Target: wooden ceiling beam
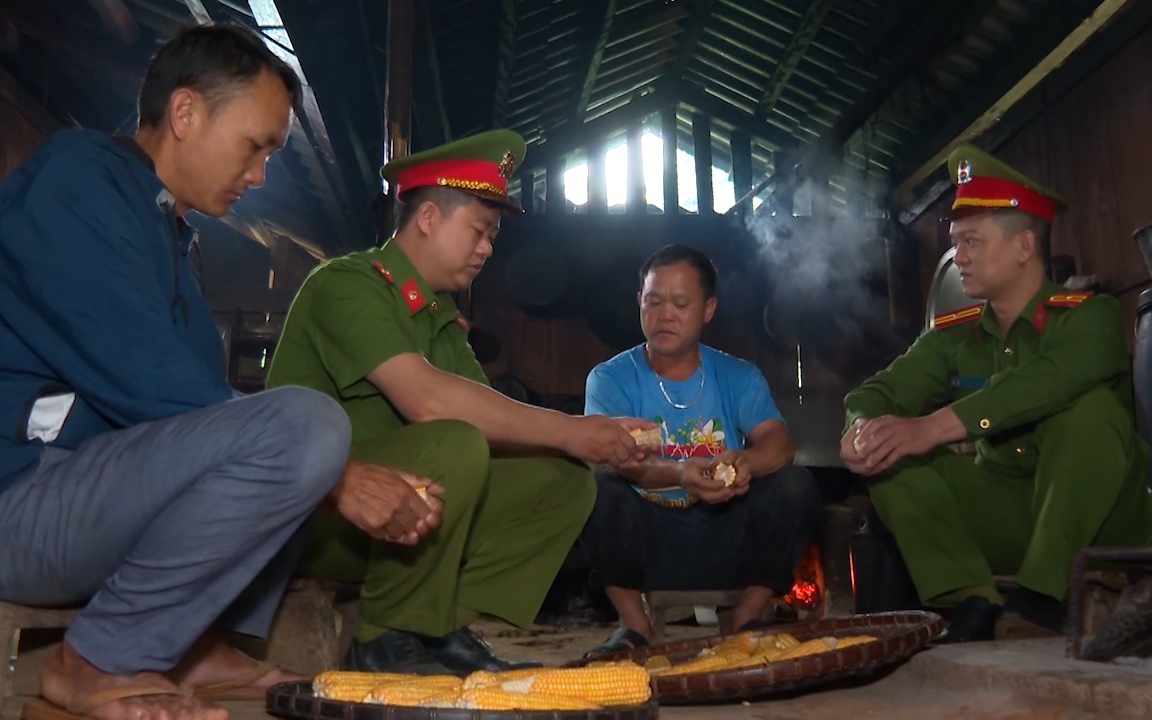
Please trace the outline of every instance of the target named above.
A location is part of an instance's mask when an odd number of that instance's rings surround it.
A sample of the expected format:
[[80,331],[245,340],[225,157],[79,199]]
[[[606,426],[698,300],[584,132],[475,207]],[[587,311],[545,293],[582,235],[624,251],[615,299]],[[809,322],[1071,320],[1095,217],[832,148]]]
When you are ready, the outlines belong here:
[[493,127],[504,127],[508,116],[509,104],[509,92],[512,82],[517,36],[517,24],[516,0],[501,0],[497,52],[496,81],[492,115]]
[[581,84],[575,95],[572,108],[569,114],[569,122],[575,124],[581,122],[586,114],[613,25],[617,9],[617,0],[584,0],[588,3],[588,12],[595,18],[600,18],[597,26],[589,25],[589,31],[583,41],[584,52],[578,65],[584,71],[576,76]]
[[831,5],[831,0],[812,0],[772,72],[759,103],[755,115],[758,119],[765,117],[772,111],[815,38],[823,26],[824,19]]

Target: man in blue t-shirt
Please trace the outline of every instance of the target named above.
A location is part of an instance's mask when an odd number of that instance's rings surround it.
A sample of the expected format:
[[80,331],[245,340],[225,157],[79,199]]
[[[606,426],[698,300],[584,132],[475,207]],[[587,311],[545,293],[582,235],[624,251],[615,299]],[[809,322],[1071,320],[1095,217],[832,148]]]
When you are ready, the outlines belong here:
[[[597,475],[598,495],[595,507],[580,541],[620,617],[621,625],[593,654],[646,645],[652,633],[640,593],[652,590],[696,590],[741,588],[741,599],[734,612],[733,625],[740,630],[758,626],[770,598],[788,593],[793,583],[793,568],[817,531],[822,499],[809,471],[791,464],[796,452],[762,373],[750,363],[699,343],[701,331],[716,311],[717,270],[702,252],[682,245],[670,245],[650,257],[640,270],[639,312],[646,342],[596,366],[587,378],[585,413],[650,419],[660,428],[661,449],[643,461],[600,470]],[[729,486],[713,473],[721,463],[735,469],[735,481]]]

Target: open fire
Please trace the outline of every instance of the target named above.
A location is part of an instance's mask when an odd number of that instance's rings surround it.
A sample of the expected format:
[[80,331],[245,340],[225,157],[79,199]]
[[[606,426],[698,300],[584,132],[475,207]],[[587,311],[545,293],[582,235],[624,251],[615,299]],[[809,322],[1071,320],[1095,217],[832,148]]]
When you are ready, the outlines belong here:
[[794,583],[791,591],[782,599],[787,603],[798,613],[819,613],[822,605],[823,595],[823,575],[820,563],[820,552],[817,544],[813,542],[801,557],[794,570]]

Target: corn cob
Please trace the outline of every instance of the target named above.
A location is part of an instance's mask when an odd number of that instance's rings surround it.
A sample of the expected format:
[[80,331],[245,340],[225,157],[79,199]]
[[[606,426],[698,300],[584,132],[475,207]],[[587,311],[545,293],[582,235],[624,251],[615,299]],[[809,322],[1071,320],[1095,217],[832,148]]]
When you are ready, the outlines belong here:
[[546,669],[530,676],[503,682],[500,688],[505,691],[535,695],[543,695],[581,698],[602,706],[627,705],[642,703],[651,697],[649,673],[641,666],[629,662],[609,667],[592,668]]
[[644,667],[651,673],[673,667],[672,666],[672,662],[665,656],[661,655],[657,655],[649,658],[645,663]]
[[439,700],[447,696],[451,697],[452,703],[460,694],[459,689],[446,688],[441,685],[432,684],[423,686],[411,685],[405,682],[398,682],[379,686],[368,692],[362,702],[412,707],[420,705],[426,702]]
[[761,637],[751,632],[744,632],[728,639],[708,649],[717,654],[721,654],[729,650],[733,650],[750,654],[754,653],[760,648]]
[[812,639],[803,643],[798,646],[785,651],[776,657],[773,661],[778,661],[797,658],[819,653],[826,652],[835,649],[837,641],[832,637]]
[[479,687],[464,691],[457,700],[456,707],[462,709],[496,710],[581,710],[600,709],[595,703],[581,698],[543,694],[533,692],[528,694],[512,692],[490,687]]
[[327,671],[316,676],[313,681],[313,691],[316,696],[333,700],[359,702],[374,687],[391,682],[407,679],[413,676],[394,673],[375,673],[344,671]]
[[769,659],[763,655],[757,654],[751,655],[743,653],[728,653],[724,655],[701,658],[679,665],[653,672],[653,676],[675,676],[696,673],[724,671],[742,669],[765,664]]
[[727,653],[722,655],[717,654],[697,658],[666,669],[654,671],[652,675],[659,676],[711,672],[726,669],[733,663],[750,658],[746,653]]
[[471,673],[463,682],[462,690],[484,687],[499,687],[503,682],[537,674],[541,668],[522,668],[524,669],[511,670],[495,673],[481,670]]
[[874,641],[876,638],[872,636],[848,636],[850,637],[837,638],[835,649],[840,649]]
[[718,481],[723,483],[725,487],[729,487],[735,483],[736,477],[736,472],[734,466],[727,464],[719,463],[713,471],[713,478]]
[[760,637],[760,649],[764,649],[764,647],[775,647],[776,650],[789,650],[799,645],[799,640],[785,632],[778,632],[778,634],[772,635],[765,635]]

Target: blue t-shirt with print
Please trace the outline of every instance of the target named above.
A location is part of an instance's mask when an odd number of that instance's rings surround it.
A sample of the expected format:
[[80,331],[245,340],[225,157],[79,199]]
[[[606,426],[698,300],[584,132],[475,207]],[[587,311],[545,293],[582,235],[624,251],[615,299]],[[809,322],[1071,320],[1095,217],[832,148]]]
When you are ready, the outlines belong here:
[[[754,364],[700,344],[701,364],[691,376],[681,382],[659,378],[647,361],[643,345],[639,345],[595,366],[586,380],[585,414],[635,417],[650,420],[660,427],[663,438],[662,457],[680,461],[690,457],[714,457],[729,449],[743,449],[752,428],[767,420],[782,420],[764,376]],[[683,487],[652,490],[635,487],[647,499],[669,507],[686,507],[691,501]]]

